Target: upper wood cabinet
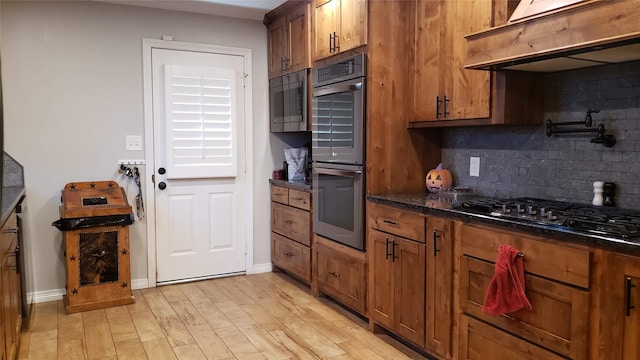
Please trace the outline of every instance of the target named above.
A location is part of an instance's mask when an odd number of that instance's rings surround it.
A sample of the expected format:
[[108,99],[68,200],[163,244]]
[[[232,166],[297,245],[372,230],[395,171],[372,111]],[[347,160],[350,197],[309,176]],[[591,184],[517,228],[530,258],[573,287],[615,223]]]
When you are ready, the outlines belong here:
[[414,56],[412,81],[413,97],[412,113],[410,127],[435,127],[462,125],[507,124],[529,124],[542,122],[541,92],[537,80],[530,74],[508,74],[464,69],[467,54],[465,35],[487,29],[495,25],[506,22],[510,9],[508,0],[487,1],[483,0],[455,1],[434,0],[416,0],[415,23],[412,51]]
[[314,0],[312,5],[313,9],[313,22],[314,26],[312,43],[311,48],[311,56],[313,61],[318,60],[367,44],[367,0]]
[[[307,2],[300,4],[296,2],[292,2],[296,7],[283,10],[268,23],[268,53],[269,79],[311,67],[309,47],[311,34],[310,27],[310,4]],[[293,6],[288,3],[284,4],[288,6]]]

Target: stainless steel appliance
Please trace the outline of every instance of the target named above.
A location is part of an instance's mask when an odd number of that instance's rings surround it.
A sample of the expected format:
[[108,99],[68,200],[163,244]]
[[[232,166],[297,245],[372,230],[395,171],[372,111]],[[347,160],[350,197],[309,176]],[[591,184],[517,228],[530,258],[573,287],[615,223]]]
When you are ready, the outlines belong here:
[[316,234],[359,250],[365,251],[364,233],[365,155],[364,149],[365,143],[364,131],[365,121],[365,54],[361,54],[312,70],[312,149],[313,171],[313,227]]
[[364,164],[365,73],[365,54],[360,54],[336,63],[312,70],[312,144],[314,161],[360,164]]
[[583,233],[600,235],[612,238],[619,238],[627,240],[640,241],[640,211],[609,207],[587,205],[568,202],[530,198],[502,199],[483,198],[466,201],[461,204],[462,208],[467,211],[491,217],[500,218],[511,221],[535,223],[548,226],[569,232]]
[[308,130],[307,123],[307,81],[309,69],[306,69],[269,80],[270,90],[270,106],[271,132],[296,132]]

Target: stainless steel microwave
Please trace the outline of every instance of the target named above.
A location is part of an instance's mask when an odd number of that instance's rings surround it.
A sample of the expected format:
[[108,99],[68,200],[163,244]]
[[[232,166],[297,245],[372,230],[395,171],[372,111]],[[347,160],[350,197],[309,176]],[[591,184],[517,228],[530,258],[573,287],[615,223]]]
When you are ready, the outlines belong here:
[[270,90],[270,106],[271,132],[292,132],[307,131],[307,93],[308,95],[307,83],[309,68],[269,80]]

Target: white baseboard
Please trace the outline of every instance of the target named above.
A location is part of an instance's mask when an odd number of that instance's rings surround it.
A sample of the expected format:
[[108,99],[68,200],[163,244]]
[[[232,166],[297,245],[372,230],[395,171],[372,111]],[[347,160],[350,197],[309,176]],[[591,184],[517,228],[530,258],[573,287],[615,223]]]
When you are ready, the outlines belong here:
[[253,269],[253,274],[264,273],[273,271],[272,270],[272,263],[265,263],[261,264],[254,264]]
[[[34,292],[27,293],[27,297],[28,303],[41,303],[45,302],[62,300],[64,294],[66,294],[66,290],[64,289],[59,289],[49,290]],[[148,278],[142,279],[135,279],[131,281],[132,290],[148,288]]]

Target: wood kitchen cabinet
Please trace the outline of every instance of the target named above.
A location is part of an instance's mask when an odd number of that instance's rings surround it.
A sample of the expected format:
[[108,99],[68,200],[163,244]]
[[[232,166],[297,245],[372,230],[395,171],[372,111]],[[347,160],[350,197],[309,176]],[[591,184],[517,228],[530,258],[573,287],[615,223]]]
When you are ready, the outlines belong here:
[[453,234],[453,220],[429,216],[427,220],[426,231],[426,277],[427,281],[426,292],[426,340],[425,349],[444,358],[451,358],[451,347],[453,307],[452,301],[453,279],[453,247],[454,243]]
[[[506,22],[508,13],[513,10],[513,4],[505,0],[494,1],[474,0],[470,1],[416,0],[414,40],[412,47],[414,57],[412,86],[413,92],[413,103],[410,127],[498,124],[533,124],[542,122],[540,84],[531,74],[510,74],[465,69],[466,53],[466,42],[465,35],[486,29]],[[534,113],[523,111],[522,105]]]
[[[425,219],[422,215],[389,207],[368,203],[367,207],[369,226],[367,241],[370,260],[369,264],[371,277],[370,298],[370,322],[383,326],[421,347],[425,347],[425,301],[426,273],[425,258],[426,246],[424,242]],[[417,239],[401,237],[415,233]]]
[[367,315],[367,265],[366,253],[348,247],[314,234],[313,259],[312,292],[316,295],[325,294],[330,296],[339,302],[365,316]]
[[0,259],[2,257],[0,283],[0,319],[1,323],[0,330],[0,344],[4,343],[0,350],[5,355],[0,357],[2,359],[12,359],[16,358],[22,320],[21,297],[21,287],[17,260],[19,251],[18,244],[18,232],[17,217],[14,210],[2,226],[0,237]]
[[290,2],[284,4],[282,7],[275,10],[266,17],[268,32],[268,61],[269,79],[311,67],[310,52],[311,31],[310,12],[310,3],[306,2]]
[[[460,326],[459,355],[460,359],[481,358],[526,359],[555,358],[559,357],[539,357],[552,352],[571,359],[586,359],[588,355],[589,323],[591,300],[590,286],[591,276],[591,250],[581,246],[559,244],[532,236],[480,226],[463,224],[460,231],[459,286]],[[525,309],[499,316],[490,316],[483,313],[482,308],[487,289],[493,275],[499,246],[503,244],[511,245],[524,255],[525,283],[526,294],[532,306],[530,311]]]
[[271,185],[271,228],[272,250],[272,262],[275,267],[283,270],[309,284],[311,280],[311,238],[312,234],[311,215],[311,192]]
[[312,4],[313,18],[314,27],[313,30],[311,48],[311,57],[314,62],[366,44],[367,42],[367,0],[314,0]]

